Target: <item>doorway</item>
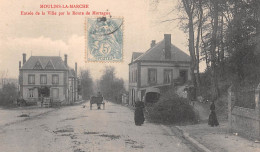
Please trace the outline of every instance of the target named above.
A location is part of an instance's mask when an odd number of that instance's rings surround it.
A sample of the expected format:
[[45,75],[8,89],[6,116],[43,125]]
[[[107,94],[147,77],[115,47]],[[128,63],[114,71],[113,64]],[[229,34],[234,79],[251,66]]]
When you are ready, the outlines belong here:
[[50,97],[50,88],[46,86],[41,86],[43,87],[39,87],[38,90],[38,96],[41,97]]
[[188,78],[188,70],[180,70],[179,73],[179,75],[181,79],[182,83],[183,83],[187,82]]

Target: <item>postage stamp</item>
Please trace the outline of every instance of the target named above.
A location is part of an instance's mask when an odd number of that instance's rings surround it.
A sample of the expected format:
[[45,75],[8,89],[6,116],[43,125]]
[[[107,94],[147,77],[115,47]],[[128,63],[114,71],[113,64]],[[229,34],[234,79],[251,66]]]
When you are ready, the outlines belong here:
[[108,62],[118,62],[123,61],[123,18],[113,18],[101,17],[99,18],[87,18],[86,21],[86,55],[87,61],[96,61],[101,62],[99,61]]

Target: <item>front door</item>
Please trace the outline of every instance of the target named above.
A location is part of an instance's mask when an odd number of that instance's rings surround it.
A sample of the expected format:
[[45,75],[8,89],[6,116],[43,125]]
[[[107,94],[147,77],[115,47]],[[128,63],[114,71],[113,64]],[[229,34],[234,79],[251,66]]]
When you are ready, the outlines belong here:
[[52,88],[52,95],[53,99],[58,99],[59,97],[59,89],[57,88]]

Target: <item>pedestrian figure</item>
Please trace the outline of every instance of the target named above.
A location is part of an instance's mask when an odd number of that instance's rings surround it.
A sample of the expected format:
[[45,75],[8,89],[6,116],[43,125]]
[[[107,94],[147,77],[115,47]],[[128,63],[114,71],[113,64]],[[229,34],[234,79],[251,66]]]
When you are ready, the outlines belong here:
[[[97,95],[97,97],[103,98],[103,94],[102,96],[101,92],[98,92]],[[101,109],[101,105],[102,104],[98,103],[97,104],[98,109]],[[103,99],[102,98],[102,100],[103,100]]]
[[208,125],[212,126],[210,127],[218,126],[219,124],[219,122],[218,122],[215,110],[215,106],[214,101],[213,101],[210,106],[211,113],[210,113],[208,121]]
[[140,126],[144,123],[145,118],[144,117],[143,109],[144,107],[144,103],[141,101],[137,101],[135,104],[135,111],[134,115],[135,125]]
[[100,91],[99,93],[98,91],[97,96],[98,97],[103,97]]

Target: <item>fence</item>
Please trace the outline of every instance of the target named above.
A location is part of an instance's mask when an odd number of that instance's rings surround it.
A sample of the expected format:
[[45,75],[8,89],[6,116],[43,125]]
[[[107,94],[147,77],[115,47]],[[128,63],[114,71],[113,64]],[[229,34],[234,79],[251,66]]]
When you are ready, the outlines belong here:
[[[255,90],[254,88],[253,92],[252,89],[243,89],[238,91],[238,89],[237,88],[233,89],[232,86],[228,89],[229,96],[228,99],[228,113],[229,131],[231,132],[235,132],[243,136],[247,136],[247,137],[260,139],[260,122],[259,101],[260,87],[260,83]],[[251,104],[248,105],[250,106],[241,107],[245,104],[241,104],[243,100]]]

